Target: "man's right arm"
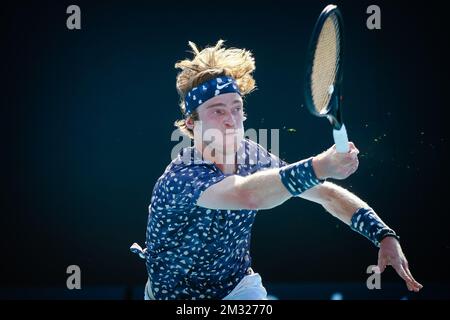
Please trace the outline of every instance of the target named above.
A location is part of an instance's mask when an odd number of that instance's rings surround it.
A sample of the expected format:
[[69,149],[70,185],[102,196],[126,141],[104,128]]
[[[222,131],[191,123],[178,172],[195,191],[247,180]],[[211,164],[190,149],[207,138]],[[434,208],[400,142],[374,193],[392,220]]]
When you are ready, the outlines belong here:
[[[197,205],[212,209],[237,209],[258,210],[269,209],[278,206],[293,196],[279,177],[281,168],[274,168],[257,172],[251,175],[244,177],[236,175],[232,175],[209,187],[203,192],[197,201]],[[350,152],[346,154],[337,153],[334,146],[317,156],[313,157],[312,162],[314,172],[318,179],[334,178],[337,179],[344,179],[356,171],[358,165],[357,154],[359,152],[354,145],[350,142]]]
[[279,168],[267,169],[269,170],[260,171],[248,176],[244,177],[237,175],[232,175],[213,185],[208,188],[202,193],[197,202],[197,205],[213,209],[245,209],[249,210],[268,209],[279,205],[289,199],[292,195],[284,186],[281,181],[279,174]]

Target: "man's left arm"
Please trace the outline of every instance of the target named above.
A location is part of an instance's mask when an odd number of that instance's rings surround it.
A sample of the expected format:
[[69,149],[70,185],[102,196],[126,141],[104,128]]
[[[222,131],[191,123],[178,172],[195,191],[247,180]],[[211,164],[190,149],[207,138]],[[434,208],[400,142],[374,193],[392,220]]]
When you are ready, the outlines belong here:
[[409,290],[418,292],[423,286],[414,279],[409,269],[408,262],[403,252],[395,232],[386,225],[370,206],[354,194],[347,190],[337,185],[327,181],[303,192],[299,197],[315,202],[321,205],[331,214],[348,225],[354,230],[362,234],[375,243],[380,248],[378,256],[378,266],[382,273],[388,264],[394,268],[400,277],[404,279]]

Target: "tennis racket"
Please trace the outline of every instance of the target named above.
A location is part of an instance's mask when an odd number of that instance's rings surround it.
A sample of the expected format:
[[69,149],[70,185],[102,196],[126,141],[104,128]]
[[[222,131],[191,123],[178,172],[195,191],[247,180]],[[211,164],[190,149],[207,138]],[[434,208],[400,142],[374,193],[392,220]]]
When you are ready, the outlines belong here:
[[306,105],[309,111],[314,115],[320,117],[326,117],[330,122],[333,127],[333,135],[337,152],[343,153],[347,153],[349,150],[348,138],[345,126],[342,119],[341,94],[343,75],[343,58],[344,54],[343,50],[344,36],[342,15],[336,5],[328,5],[321,13],[315,25],[309,45],[307,59],[307,73],[305,92]]

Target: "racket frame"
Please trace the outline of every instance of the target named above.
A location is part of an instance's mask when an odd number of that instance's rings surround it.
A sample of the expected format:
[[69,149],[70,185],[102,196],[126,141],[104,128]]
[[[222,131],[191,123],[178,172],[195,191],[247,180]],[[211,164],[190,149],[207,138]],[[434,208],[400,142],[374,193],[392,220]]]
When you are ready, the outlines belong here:
[[[341,12],[336,5],[329,5],[324,8],[316,22],[308,47],[307,62],[306,64],[307,68],[306,75],[305,98],[306,105],[309,111],[314,115],[320,117],[326,117],[332,125],[334,130],[340,130],[343,124],[341,108],[341,90],[342,90],[341,86],[343,78],[343,68],[344,49],[343,20]],[[331,15],[335,15],[336,17],[339,30],[339,58],[340,62],[338,66],[337,75],[334,86],[332,95],[325,112],[319,112],[315,109],[311,89],[311,78],[313,67],[314,57],[318,39],[326,19]]]

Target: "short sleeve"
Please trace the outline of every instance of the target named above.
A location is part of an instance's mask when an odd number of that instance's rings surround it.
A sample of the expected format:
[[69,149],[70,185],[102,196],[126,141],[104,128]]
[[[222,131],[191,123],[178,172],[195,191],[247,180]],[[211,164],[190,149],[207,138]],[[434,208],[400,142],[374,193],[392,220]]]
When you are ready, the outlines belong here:
[[262,168],[266,169],[275,168],[279,168],[288,165],[288,164],[277,156],[271,153],[262,147],[260,145],[259,148],[261,151],[259,162]]
[[161,182],[161,187],[164,193],[162,204],[164,205],[165,209],[178,210],[188,210],[195,206],[200,196],[207,188],[224,179],[225,177],[222,173],[208,165],[200,164],[202,165],[193,165],[187,166],[182,169],[170,172],[165,176]]
[[276,156],[276,155],[269,153],[269,156],[273,159],[273,163],[276,163],[276,167],[283,167],[289,164],[285,161]]

